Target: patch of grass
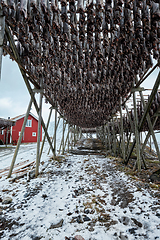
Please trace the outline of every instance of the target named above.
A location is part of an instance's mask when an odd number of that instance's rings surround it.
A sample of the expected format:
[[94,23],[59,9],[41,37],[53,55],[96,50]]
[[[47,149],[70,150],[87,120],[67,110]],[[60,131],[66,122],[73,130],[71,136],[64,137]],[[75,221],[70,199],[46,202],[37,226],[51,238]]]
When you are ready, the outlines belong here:
[[64,156],[54,156],[56,157],[51,157],[50,160],[51,162],[53,160],[59,162],[61,162],[66,159],[65,158]]
[[85,163],[89,161],[89,159],[84,159],[83,163],[84,162]]
[[157,184],[151,183],[149,184],[151,188],[156,190],[160,188],[159,187],[160,184]]

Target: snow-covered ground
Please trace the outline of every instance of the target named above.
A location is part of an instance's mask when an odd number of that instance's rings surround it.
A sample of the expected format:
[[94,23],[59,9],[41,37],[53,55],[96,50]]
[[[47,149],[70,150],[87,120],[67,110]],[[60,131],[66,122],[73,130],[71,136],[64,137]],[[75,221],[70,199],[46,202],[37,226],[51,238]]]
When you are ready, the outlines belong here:
[[[49,146],[46,142],[42,156],[40,170],[41,174],[36,178],[27,182],[27,177],[17,180],[12,184],[7,178],[0,178],[0,199],[2,200],[7,196],[12,198],[12,202],[8,204],[3,204],[0,201],[0,239],[8,240],[9,239],[17,240],[22,239],[27,240],[34,239],[44,239],[63,240],[66,236],[71,239],[76,235],[81,235],[85,240],[89,240],[139,239],[160,239],[160,193],[151,189],[148,184],[134,181],[122,172],[116,170],[112,160],[103,156],[89,155],[85,156],[68,154],[59,161],[55,161],[51,158],[53,154],[47,155]],[[17,161],[23,161],[28,159],[31,161],[35,160],[36,152],[36,144],[22,145],[18,156]],[[0,152],[1,157],[0,168],[9,166],[12,158],[13,153],[8,150],[8,154]]]

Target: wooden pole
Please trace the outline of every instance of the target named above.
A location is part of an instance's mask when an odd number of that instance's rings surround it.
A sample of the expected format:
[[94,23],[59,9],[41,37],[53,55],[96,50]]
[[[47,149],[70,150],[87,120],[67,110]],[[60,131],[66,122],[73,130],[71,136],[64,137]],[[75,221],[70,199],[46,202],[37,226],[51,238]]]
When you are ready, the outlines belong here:
[[2,62],[3,48],[4,33],[5,31],[5,18],[3,14],[3,11],[0,5],[0,79],[1,81],[1,76]]
[[[52,140],[52,144],[54,140],[54,147],[55,151],[54,156],[56,156],[56,135],[58,126],[60,121],[60,117],[58,117],[58,123],[57,120],[57,112],[55,108],[55,121],[54,126],[55,124],[54,128],[54,132]],[[49,147],[48,154],[50,153],[50,149]]]
[[[41,119],[42,115],[41,117],[42,113],[42,93],[41,91],[39,98],[39,114],[38,123],[38,127],[37,142],[37,147],[36,160],[36,164],[35,177],[37,177],[39,173],[40,156],[40,146],[41,130]],[[42,79],[41,81],[41,87],[42,85]]]
[[[31,97],[37,113],[38,115],[39,111],[38,105],[34,96],[34,94],[31,87],[27,76],[26,75],[26,74],[22,68],[19,66],[22,64],[18,65],[23,78],[25,82],[27,88]],[[6,23],[5,25],[5,29],[8,39],[10,43],[10,45],[14,54],[14,56],[17,62],[20,63],[20,58],[18,54],[17,49],[15,45],[15,43],[9,28]],[[46,131],[45,124],[42,117],[42,119],[41,119],[42,123],[42,126],[44,130],[45,134],[46,133],[47,139],[50,145],[51,149],[54,155],[54,150],[47,131]]]
[[109,149],[111,152],[111,144],[110,135],[109,126],[109,122],[107,125],[108,138],[109,145]]
[[[149,138],[150,138],[150,134],[151,134],[149,130],[146,136],[145,140],[142,147],[142,155],[143,153],[145,148]],[[158,116],[156,116],[153,122],[153,123],[152,127],[153,125],[153,129],[155,125],[158,118]]]
[[[59,154],[61,150],[61,147],[65,147],[61,145],[64,145],[63,141],[64,143],[64,134],[66,126],[66,124],[65,122],[62,134],[62,137],[59,149]],[[63,152],[63,149],[62,150]]]
[[[75,124],[74,126],[74,147],[76,143],[76,133]],[[87,136],[87,138],[88,138],[88,137]]]
[[63,130],[62,143],[62,155],[64,155],[64,135],[65,131],[64,126],[64,117],[63,120]]
[[[159,161],[160,161],[160,153],[157,141],[153,128],[149,113],[147,115],[147,120],[149,128],[149,130],[152,136],[153,140],[156,150]],[[139,92],[141,97],[141,100],[145,109],[146,106],[142,92]]]
[[106,131],[106,125],[104,125],[104,131],[105,143],[105,149],[107,153],[107,139],[106,134],[107,136]]
[[122,107],[122,98],[120,98],[120,120],[121,128],[120,126],[121,132],[120,130],[121,138],[121,143],[122,153],[123,161],[125,161],[125,146],[124,135],[123,122]]
[[[50,111],[47,123],[46,128],[47,131],[49,126],[50,120],[52,113],[53,108],[51,106]],[[44,135],[41,148],[40,153],[40,160],[41,158],[41,157],[44,145],[46,137],[46,134],[44,134]]]
[[134,111],[134,119],[135,131],[136,145],[137,161],[138,171],[141,171],[141,163],[140,148],[140,139],[138,127],[138,120],[137,111],[136,100],[135,91],[133,91],[133,95]]
[[68,124],[68,146],[67,151],[69,154],[69,147],[70,141],[69,140],[70,128],[70,124]]
[[[140,132],[146,119],[147,113],[148,113],[152,102],[159,86],[160,82],[160,71],[159,73],[156,80],[150,96],[148,101],[144,112],[139,124],[139,130]],[[136,141],[136,139],[134,139],[129,153],[125,162],[125,164],[128,164],[128,162],[134,148]]]
[[73,148],[73,125],[70,127],[71,131],[70,141],[71,145],[71,151]]
[[11,176],[13,169],[16,159],[19,149],[23,135],[25,129],[26,123],[28,118],[32,103],[32,98],[29,103],[28,107],[24,120],[21,131],[18,141],[14,154],[11,165],[9,170],[8,177],[8,178],[11,177]]
[[[67,143],[68,138],[69,140],[69,124],[68,126],[68,130],[66,138],[64,145],[64,151]],[[69,150],[69,146],[68,144],[68,148]],[[68,150],[67,150],[68,152],[70,151]],[[68,140],[68,142],[69,142],[69,141]]]
[[56,141],[57,133],[57,129],[60,119],[60,117],[58,123],[57,122],[57,112],[55,108],[55,120],[54,133],[54,157],[53,155],[54,159],[56,155]]
[[116,156],[116,137],[115,128],[114,124],[115,124],[114,120],[112,118],[112,122],[113,136],[113,144],[114,156]]

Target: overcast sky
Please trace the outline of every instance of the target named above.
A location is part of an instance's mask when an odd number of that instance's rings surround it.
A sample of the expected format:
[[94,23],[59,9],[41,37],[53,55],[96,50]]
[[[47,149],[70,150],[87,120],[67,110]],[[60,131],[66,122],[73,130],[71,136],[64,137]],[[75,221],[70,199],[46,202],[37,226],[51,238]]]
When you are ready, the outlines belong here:
[[[27,108],[30,100],[30,96],[24,81],[21,75],[20,71],[16,62],[12,61],[9,57],[10,56],[4,56],[2,60],[2,73],[0,83],[0,118],[6,118],[6,120],[9,116],[10,118],[26,113]],[[43,98],[43,108],[42,106],[43,113],[42,111],[43,117],[45,122],[47,122],[49,111],[50,104],[45,104]],[[35,115],[37,116],[36,110],[35,109],[33,105],[32,104],[32,108],[31,112]],[[54,114],[53,112],[51,122],[54,118]],[[39,104],[38,94],[36,94],[37,98]]]
[[[25,113],[27,109],[30,98],[29,94],[19,70],[18,66],[16,63],[9,59],[9,56],[7,56],[2,58],[2,72],[0,84],[0,117],[3,118],[14,117]],[[159,71],[158,67],[143,84],[144,87],[149,89],[153,87],[154,83]],[[43,102],[43,117],[45,122],[46,122],[48,118],[49,110],[50,105]],[[37,115],[35,110],[33,106],[31,112],[37,116]],[[53,113],[51,121],[55,120],[54,119],[54,115]]]

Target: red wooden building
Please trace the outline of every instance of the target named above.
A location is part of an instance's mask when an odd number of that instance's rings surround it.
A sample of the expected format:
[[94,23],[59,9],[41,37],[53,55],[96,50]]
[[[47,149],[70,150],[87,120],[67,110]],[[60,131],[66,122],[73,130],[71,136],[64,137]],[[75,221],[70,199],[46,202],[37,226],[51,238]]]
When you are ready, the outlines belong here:
[[[38,126],[38,118],[31,113],[29,113],[28,119],[26,125],[22,139],[22,141],[20,142],[24,143],[37,142]],[[9,119],[15,122],[15,125],[11,127],[8,129],[9,133],[8,143],[11,143],[16,144],[18,141],[23,123],[25,115],[25,114]],[[42,141],[42,125],[41,128],[41,132],[40,141]],[[6,135],[6,133],[7,129],[4,129],[3,134]]]

